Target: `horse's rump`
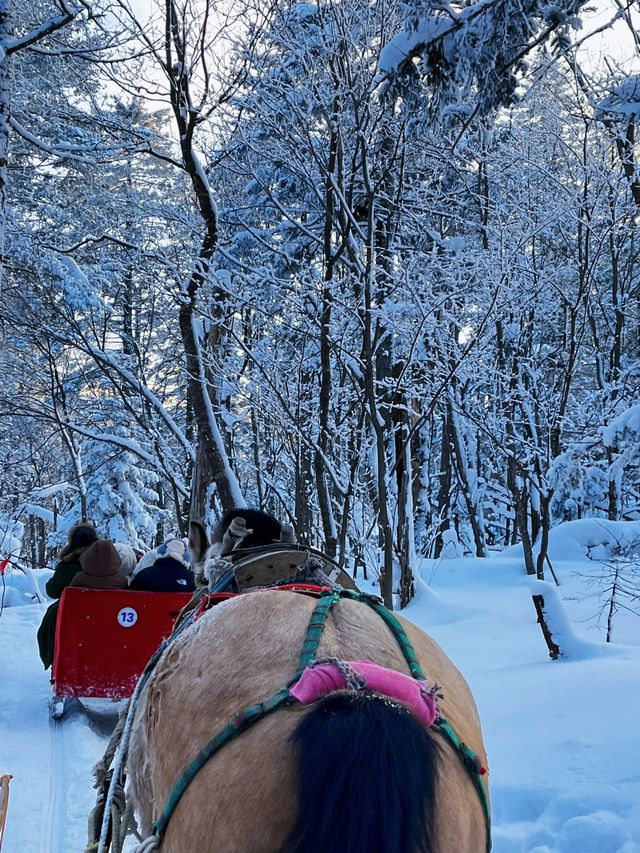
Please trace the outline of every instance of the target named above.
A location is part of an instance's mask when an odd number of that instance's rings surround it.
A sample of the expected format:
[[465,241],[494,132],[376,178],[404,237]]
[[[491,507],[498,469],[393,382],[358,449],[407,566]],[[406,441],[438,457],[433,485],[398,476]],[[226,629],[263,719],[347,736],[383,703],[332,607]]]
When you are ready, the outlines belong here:
[[[147,688],[134,725],[129,766],[133,792],[145,831],[149,831],[178,776],[206,743],[227,724],[234,712],[274,695],[293,678],[315,600],[300,594],[264,590],[243,595],[217,605],[174,641],[163,656]],[[326,700],[310,708],[294,705],[274,712],[225,746],[201,770],[176,808],[161,848],[163,853],[214,853],[273,853],[282,849],[295,827],[299,839],[298,794],[303,782],[295,752],[309,742],[313,716],[298,730],[296,747],[293,733],[309,714],[319,716],[332,702]],[[486,846],[485,820],[479,798],[458,756],[438,735],[423,728],[427,742],[436,738],[441,759],[433,819],[434,853],[484,853]],[[316,657],[374,661],[382,666],[408,673],[407,665],[390,631],[370,608],[356,601],[342,600],[335,604],[326,624]],[[486,764],[475,704],[463,678],[433,640],[403,619],[404,625],[429,681],[441,685],[445,696],[440,706],[461,739],[475,749]],[[402,764],[411,760],[409,754],[399,749]],[[393,780],[377,779],[381,791]],[[375,771],[366,782],[376,784]],[[332,849],[343,850],[338,839]],[[378,709],[369,708],[379,721]],[[379,847],[387,853],[393,848]]]

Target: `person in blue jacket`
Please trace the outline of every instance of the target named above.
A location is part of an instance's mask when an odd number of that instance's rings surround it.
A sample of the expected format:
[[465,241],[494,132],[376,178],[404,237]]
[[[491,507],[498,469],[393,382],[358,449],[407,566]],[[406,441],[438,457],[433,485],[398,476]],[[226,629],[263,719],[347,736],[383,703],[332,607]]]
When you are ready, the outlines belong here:
[[147,553],[134,568],[129,588],[133,590],[165,592],[193,592],[195,588],[195,578],[191,566],[191,556],[187,546],[182,539],[170,539],[153,551]]

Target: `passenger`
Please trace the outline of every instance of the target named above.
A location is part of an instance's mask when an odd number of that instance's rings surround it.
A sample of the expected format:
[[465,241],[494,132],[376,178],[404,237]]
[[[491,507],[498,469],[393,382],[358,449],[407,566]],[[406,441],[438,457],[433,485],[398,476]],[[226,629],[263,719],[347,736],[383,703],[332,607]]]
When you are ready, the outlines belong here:
[[126,543],[114,542],[114,546],[121,559],[120,571],[127,579],[128,584],[131,579],[133,571],[142,555],[138,556],[133,548]]
[[80,557],[81,570],[76,574],[71,582],[70,586],[94,589],[128,589],[128,580],[121,571],[122,560],[113,543],[107,540],[98,540],[89,547]]
[[[95,526],[85,522],[80,522],[69,530],[67,545],[60,551],[59,560],[52,576],[47,582],[45,588],[48,596],[55,599],[59,599],[65,589],[71,582],[81,568],[79,560],[84,551],[99,539]],[[53,662],[55,631],[59,601],[57,600],[49,606],[44,615],[37,634],[39,653],[45,669],[49,668]]]
[[[275,542],[282,541],[283,525],[273,516],[258,509],[232,509],[224,514],[217,524],[212,536],[213,548],[212,553],[218,556],[225,556],[237,550],[269,545]],[[294,541],[287,536],[287,541]]]
[[87,523],[80,523],[71,528],[68,535],[68,544],[60,551],[59,560],[55,568],[53,576],[47,581],[45,589],[50,598],[59,599],[63,591],[71,582],[76,574],[82,568],[79,561],[81,554],[99,538],[94,526]]
[[149,567],[159,558],[158,548],[147,551],[138,558],[136,565],[129,578],[130,585],[133,575],[138,573]]
[[171,539],[143,557],[134,569],[130,587],[133,590],[161,592],[193,592],[195,588],[195,578],[191,566],[191,555],[185,542],[181,539]]

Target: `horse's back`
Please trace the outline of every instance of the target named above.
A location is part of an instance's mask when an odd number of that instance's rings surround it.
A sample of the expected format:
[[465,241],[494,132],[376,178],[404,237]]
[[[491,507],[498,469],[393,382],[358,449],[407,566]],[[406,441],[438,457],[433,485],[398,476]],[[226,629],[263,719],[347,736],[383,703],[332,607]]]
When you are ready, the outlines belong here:
[[[217,605],[174,641],[159,663],[149,685],[133,731],[131,757],[134,794],[145,823],[156,817],[178,776],[198,752],[240,710],[272,696],[293,679],[316,600],[305,595],[267,590],[246,594]],[[227,745],[204,766],[186,792],[171,819],[162,849],[164,853],[182,853],[196,849],[202,853],[273,853],[283,846],[296,818],[298,778],[291,735],[309,709],[294,705],[264,718]],[[360,602],[341,599],[328,617],[317,654],[317,658],[366,659],[408,674],[408,667],[390,630],[372,609]],[[438,817],[438,853],[481,853],[485,847],[474,836],[484,839],[484,820],[475,791],[457,756],[443,741],[439,801],[445,804]],[[434,641],[406,620],[402,620],[428,680],[443,687],[442,711],[463,740],[485,758],[475,704],[465,680]],[[471,815],[465,825],[459,825],[457,806]]]

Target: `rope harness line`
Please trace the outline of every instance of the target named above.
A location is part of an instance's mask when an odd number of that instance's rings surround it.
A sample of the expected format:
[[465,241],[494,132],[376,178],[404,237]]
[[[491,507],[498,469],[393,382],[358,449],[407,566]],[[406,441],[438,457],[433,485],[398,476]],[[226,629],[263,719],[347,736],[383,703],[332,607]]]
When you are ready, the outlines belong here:
[[[104,773],[106,778],[110,775],[107,792],[102,813],[102,820],[98,839],[90,821],[89,829],[90,834],[85,853],[120,853],[129,826],[123,821],[128,811],[132,817],[127,823],[132,823],[133,811],[127,804],[121,810],[120,806],[126,799],[124,792],[126,781],[125,767],[132,727],[139,698],[148,680],[165,650],[191,623],[195,614],[190,615],[169,637],[164,639],[147,664],[137,683],[133,694],[129,702],[123,725],[119,722],[102,761],[96,765],[95,774]],[[121,736],[115,752],[114,766],[108,775],[106,771],[108,753],[115,748],[116,735],[117,729],[121,729]],[[100,799],[104,792],[100,791],[94,812],[98,815],[102,806]],[[120,847],[116,847],[113,842],[120,839]],[[110,830],[113,838],[109,841]],[[119,791],[123,792],[122,799]]]
[[[260,720],[282,707],[294,704],[298,701],[289,691],[306,669],[327,662],[337,665],[345,679],[349,689],[362,689],[367,685],[348,663],[334,658],[315,660],[329,614],[334,604],[342,599],[361,602],[372,608],[383,620],[393,635],[414,679],[422,682],[426,680],[409,637],[398,619],[373,595],[337,588],[321,590],[305,635],[295,675],[285,687],[263,701],[246,707],[234,715],[226,726],[217,733],[188,764],[171,789],[160,815],[153,825],[153,833],[134,848],[134,853],[149,853],[159,850],[170,820],[187,788],[205,764],[224,746]],[[142,689],[167,645],[194,620],[195,610],[179,627],[175,633],[163,642],[143,672],[130,703],[121,741],[117,753],[106,803],[99,846],[87,848],[87,852],[92,849],[100,853],[108,853],[107,839],[112,811],[117,798],[116,788],[124,784],[123,768],[127,753],[135,708]],[[460,759],[478,794],[486,821],[486,852],[491,851],[491,824],[488,794],[483,778],[486,772],[476,752],[461,741],[446,718],[438,716],[432,727],[448,742]],[[435,684],[430,693],[437,695],[438,688]],[[121,848],[112,847],[113,853],[120,853]]]

